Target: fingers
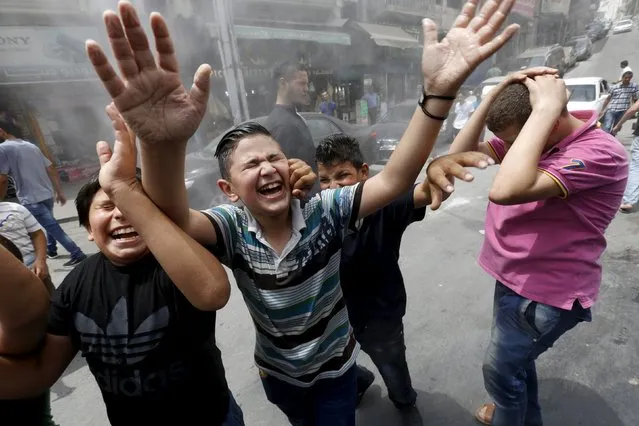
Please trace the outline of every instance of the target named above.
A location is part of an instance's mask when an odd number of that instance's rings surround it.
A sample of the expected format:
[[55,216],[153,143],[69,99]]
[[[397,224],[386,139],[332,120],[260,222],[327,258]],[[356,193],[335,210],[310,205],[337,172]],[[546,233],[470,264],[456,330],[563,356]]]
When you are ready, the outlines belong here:
[[104,12],[103,17],[109,40],[114,55],[118,63],[118,65],[124,77],[131,78],[139,74],[139,69],[132,50],[119,17],[115,12],[111,10]]
[[499,8],[500,4],[499,0],[488,0],[483,6],[477,15],[469,23],[468,27],[475,31],[480,32],[480,30],[484,30],[486,24],[494,15],[495,11]]
[[191,98],[199,104],[205,110],[207,106],[210,88],[210,77],[212,72],[211,67],[207,64],[201,64],[197,70],[194,76],[194,82],[191,88],[190,92]]
[[483,153],[479,152],[464,152],[457,154],[453,157],[456,163],[464,167],[473,167],[483,169],[490,165],[494,165],[495,161],[489,156]]
[[151,52],[148,40],[144,30],[141,25],[140,21],[134,6],[128,1],[120,1],[119,5],[119,11],[129,45],[138,68],[140,70],[148,68],[156,68],[155,60]]
[[430,209],[434,211],[438,209],[441,205],[443,201],[443,193],[440,187],[436,185],[429,184],[430,196],[431,198]]
[[477,6],[476,1],[467,1],[464,5],[460,13],[454,22],[453,27],[460,28],[466,28],[475,14],[476,8]]
[[119,155],[123,153],[126,155],[135,155],[135,142],[134,134],[126,124],[116,107],[111,103],[107,108],[107,115],[111,118],[114,130],[115,130],[115,140],[112,155]]
[[165,20],[159,13],[155,12],[151,14],[150,21],[155,40],[156,50],[158,54],[158,61],[161,68],[167,71],[178,73],[179,71],[178,61],[175,52],[172,40]]
[[112,155],[112,151],[107,142],[103,141],[99,141],[96,145],[96,150],[99,160],[99,162],[101,167],[110,161]]
[[424,46],[432,44],[436,44],[438,41],[438,31],[435,22],[427,18],[422,20],[423,31],[424,35]]
[[440,166],[432,166],[433,163],[428,167],[427,172],[428,180],[431,185],[436,185],[444,191],[449,193],[454,191],[454,186],[450,182],[447,176],[447,170]]
[[511,39],[513,35],[517,32],[519,28],[519,24],[512,24],[502,31],[502,33],[492,39],[479,47],[480,56],[485,59],[493,54],[502,47],[507,42]]
[[482,44],[490,41],[501,27],[510,11],[514,3],[512,0],[505,0],[501,1],[497,0],[491,0],[497,4],[491,5],[488,3],[481,9],[486,9],[485,15],[485,20],[482,26],[476,28],[478,34],[480,38],[480,43]]
[[123,82],[112,67],[102,49],[94,40],[87,40],[85,45],[87,54],[98,76],[101,80],[111,98],[115,99],[125,90],[125,86]]
[[556,69],[548,67],[532,67],[534,68],[530,68],[520,71],[520,75],[521,73],[527,77],[532,77],[530,78],[540,75],[558,75],[559,71]]

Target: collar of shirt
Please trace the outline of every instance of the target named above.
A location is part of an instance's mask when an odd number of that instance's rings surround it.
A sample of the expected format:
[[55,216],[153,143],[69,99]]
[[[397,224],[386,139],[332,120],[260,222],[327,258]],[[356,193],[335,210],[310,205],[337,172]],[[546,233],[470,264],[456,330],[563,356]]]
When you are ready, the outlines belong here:
[[[580,110],[569,112],[572,116],[584,122],[584,124],[568,136],[555,145],[555,148],[560,148],[565,146],[569,144],[584,133],[589,130],[596,126],[598,120],[598,116],[595,110]],[[550,148],[549,152],[553,152],[554,150]]]

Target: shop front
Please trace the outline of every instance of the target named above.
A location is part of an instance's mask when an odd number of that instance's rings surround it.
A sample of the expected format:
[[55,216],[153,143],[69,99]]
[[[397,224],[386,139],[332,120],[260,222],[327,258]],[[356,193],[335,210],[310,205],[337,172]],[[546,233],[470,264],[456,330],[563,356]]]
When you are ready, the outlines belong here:
[[84,43],[87,38],[98,39],[99,33],[94,27],[0,27],[0,114],[14,122],[23,132],[25,138],[40,146],[42,150],[59,168],[64,179],[71,180],[83,178],[97,169],[97,159],[95,153],[95,142],[102,139],[111,140],[112,131],[103,109],[110,100],[98,79],[84,51]]

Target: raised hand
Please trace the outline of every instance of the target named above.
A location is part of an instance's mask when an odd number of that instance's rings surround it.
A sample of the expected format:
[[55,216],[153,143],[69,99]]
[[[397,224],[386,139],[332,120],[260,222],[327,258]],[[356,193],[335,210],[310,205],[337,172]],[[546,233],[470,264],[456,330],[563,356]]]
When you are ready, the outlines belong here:
[[136,162],[137,160],[135,142],[135,134],[128,128],[123,119],[114,106],[110,105],[107,109],[107,112],[112,121],[115,132],[115,142],[112,150],[107,142],[101,141],[96,144],[96,149],[99,159],[100,164],[99,181],[101,188],[111,197],[115,191],[126,189],[142,189],[136,178]]
[[143,143],[163,144],[184,143],[195,133],[205,113],[208,99],[211,69],[209,65],[201,65],[196,72],[192,88],[188,92],[184,87],[179,77],[178,62],[165,19],[158,12],[151,15],[151,27],[154,35],[157,54],[157,63],[150,48],[146,34],[141,26],[134,6],[129,1],[119,1],[119,17],[114,11],[105,11],[104,21],[112,49],[122,76],[118,76],[106,56],[101,46],[92,40],[87,40],[86,47],[87,53],[97,73],[111,97],[115,105],[126,121]]
[[422,63],[422,70],[424,78],[424,86],[427,94],[436,95],[454,95],[463,82],[480,63],[493,54],[507,42],[520,27],[516,24],[509,25],[500,35],[495,35],[505,20],[516,0],[488,0],[476,17],[477,0],[469,0],[465,5],[450,30],[442,41],[438,42],[438,32],[435,23],[429,19],[423,20],[424,45]]
[[462,153],[451,154],[440,157],[432,161],[427,169],[427,179],[423,184],[428,184],[431,197],[431,202],[430,206],[431,210],[436,210],[440,207],[441,203],[449,197],[454,190],[454,177],[467,182],[473,181],[474,177],[465,167],[474,167],[483,169],[490,165],[494,164],[494,160],[485,154],[478,152],[460,152]]

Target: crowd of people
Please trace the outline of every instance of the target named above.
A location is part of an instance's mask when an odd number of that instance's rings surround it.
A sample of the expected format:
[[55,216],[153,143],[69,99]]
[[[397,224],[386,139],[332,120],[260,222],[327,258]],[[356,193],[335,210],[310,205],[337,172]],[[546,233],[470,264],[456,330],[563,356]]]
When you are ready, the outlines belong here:
[[[400,412],[415,410],[417,396],[407,364],[403,321],[407,298],[399,265],[401,238],[409,225],[424,218],[426,206],[437,209],[454,191],[455,180],[473,181],[469,168],[501,164],[490,189],[480,266],[495,280],[493,328],[483,366],[484,385],[492,401],[477,408],[476,421],[497,426],[542,426],[535,361],[561,337],[590,316],[602,280],[601,256],[606,246],[605,231],[621,204],[628,177],[627,153],[614,137],[598,128],[596,111],[567,112],[568,92],[556,69],[534,68],[511,74],[470,111],[448,152],[428,164],[425,180],[415,185],[463,82],[478,65],[504,45],[517,30],[516,23],[498,33],[515,0],[488,0],[478,12],[476,0],[469,0],[442,42],[433,21],[424,20],[423,93],[404,136],[382,171],[371,177],[356,140],[344,135],[328,137],[316,147],[296,106],[308,102],[308,75],[294,63],[284,65],[277,71],[277,102],[264,127],[254,122],[237,126],[222,137],[215,151],[222,177],[217,184],[231,202],[202,211],[189,210],[184,183],[185,144],[200,125],[207,104],[211,68],[201,65],[188,92],[181,83],[175,51],[166,23],[159,14],[151,14],[155,56],[133,5],[120,1],[119,12],[105,11],[105,26],[120,73],[116,72],[100,45],[87,40],[88,57],[113,101],[106,109],[115,130],[115,143],[97,143],[101,172],[80,190],[75,200],[79,221],[100,252],[79,261],[51,295],[41,263],[46,253],[42,227],[62,243],[29,206],[39,202],[48,212],[57,188],[12,209],[15,231],[0,250],[0,404],[21,426],[51,421],[48,392],[78,352],[83,355],[101,391],[111,425],[151,424],[244,425],[243,413],[228,387],[222,355],[215,342],[216,312],[226,306],[231,287],[224,265],[231,269],[255,326],[255,360],[266,397],[296,426],[355,426],[356,407],[375,375],[356,363],[360,347],[370,356],[387,386],[389,398]],[[26,167],[0,158],[0,171],[27,175],[16,183],[22,195],[36,166],[46,171],[50,164],[35,154]],[[495,135],[490,141],[478,142],[485,126]],[[15,143],[6,128],[1,147]],[[136,140],[141,151],[139,169]]]

